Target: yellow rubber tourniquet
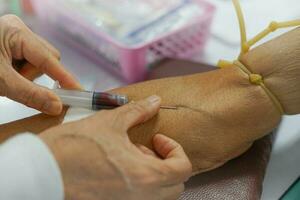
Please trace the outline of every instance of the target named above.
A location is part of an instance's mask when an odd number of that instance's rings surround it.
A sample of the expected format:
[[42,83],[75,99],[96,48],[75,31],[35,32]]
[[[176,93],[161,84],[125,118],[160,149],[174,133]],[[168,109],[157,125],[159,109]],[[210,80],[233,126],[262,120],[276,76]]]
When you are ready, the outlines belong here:
[[248,53],[252,46],[256,44],[257,42],[261,40],[269,34],[281,28],[286,28],[291,27],[300,26],[300,20],[295,20],[284,22],[271,22],[267,28],[248,41],[247,40],[246,27],[244,18],[242,10],[240,4],[239,0],[232,0],[236,11],[239,23],[240,30],[241,44],[241,52],[239,57],[237,61],[232,62],[224,60],[220,60],[217,66],[221,68],[236,66],[240,68],[243,71],[249,76],[249,80],[252,84],[259,85],[263,88],[281,114],[283,115],[284,114],[284,110],[281,104],[274,94],[267,88],[264,82],[263,77],[259,74],[252,73],[242,62],[241,64],[240,58],[242,55]]
[[281,104],[277,98],[266,86],[264,82],[263,77],[259,74],[252,73],[245,65],[238,60],[237,60],[233,62],[234,65],[238,67],[249,76],[249,81],[253,84],[261,86],[270,98],[282,116],[284,114],[284,110]]

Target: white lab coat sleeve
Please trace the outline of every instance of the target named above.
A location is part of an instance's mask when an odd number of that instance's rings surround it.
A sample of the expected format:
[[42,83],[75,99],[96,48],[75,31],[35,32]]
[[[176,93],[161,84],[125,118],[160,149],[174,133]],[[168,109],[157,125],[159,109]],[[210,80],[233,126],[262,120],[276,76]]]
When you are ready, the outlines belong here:
[[14,137],[1,144],[0,145],[0,200],[63,200],[64,198],[62,177],[57,163],[54,158],[54,157],[48,148],[39,137],[32,134],[25,133]]

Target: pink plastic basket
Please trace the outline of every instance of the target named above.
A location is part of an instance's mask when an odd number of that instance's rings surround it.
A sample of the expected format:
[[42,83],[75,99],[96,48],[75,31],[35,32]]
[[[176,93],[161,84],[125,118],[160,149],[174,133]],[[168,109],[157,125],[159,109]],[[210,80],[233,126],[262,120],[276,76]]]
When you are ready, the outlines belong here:
[[[162,35],[149,42],[129,47],[116,41],[110,36],[89,25],[78,13],[63,10],[59,5],[59,0],[32,0],[33,5],[38,16],[48,30],[63,37],[64,41],[67,41],[81,51],[97,61],[102,66],[119,74],[129,82],[143,81],[147,74],[149,67],[154,63],[164,58],[179,58],[188,59],[197,53],[200,53],[204,48],[210,32],[210,28],[215,9],[213,5],[203,0],[192,0],[203,9],[203,12],[192,22],[179,29],[168,34]],[[105,49],[101,48],[105,45]]]

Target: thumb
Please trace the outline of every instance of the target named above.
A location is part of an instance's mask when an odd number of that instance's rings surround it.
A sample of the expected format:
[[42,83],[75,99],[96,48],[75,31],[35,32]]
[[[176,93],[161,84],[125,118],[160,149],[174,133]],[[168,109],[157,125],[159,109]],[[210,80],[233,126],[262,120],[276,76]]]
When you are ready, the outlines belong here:
[[48,89],[38,85],[26,79],[17,73],[13,71],[11,76],[10,76],[5,79],[8,80],[6,86],[6,96],[11,99],[23,104],[27,106],[38,110],[46,114],[53,115],[59,115],[62,111],[62,104],[59,98],[52,92]]
[[155,151],[165,160],[162,160],[162,166],[169,170],[167,173],[168,181],[180,183],[185,181],[191,176],[192,170],[192,166],[190,161],[183,149],[181,145],[174,140],[166,136],[159,134],[158,134],[154,136],[153,140],[153,144]]
[[131,128],[150,119],[158,113],[160,106],[161,102],[161,98],[155,95],[151,96],[146,99],[136,102],[127,104],[121,107],[114,110],[115,114],[119,117],[117,117],[117,121],[115,123],[121,124],[122,126],[126,131]]

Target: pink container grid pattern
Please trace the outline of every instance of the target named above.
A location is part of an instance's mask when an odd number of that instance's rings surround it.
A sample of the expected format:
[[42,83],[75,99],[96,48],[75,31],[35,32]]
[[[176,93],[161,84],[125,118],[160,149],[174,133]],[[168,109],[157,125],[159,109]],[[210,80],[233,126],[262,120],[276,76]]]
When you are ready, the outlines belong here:
[[45,29],[57,35],[80,51],[96,61],[99,65],[104,66],[109,70],[121,75],[127,82],[135,82],[144,80],[151,65],[164,58],[170,58],[191,59],[196,53],[200,53],[204,48],[207,40],[210,34],[210,29],[214,14],[215,8],[212,4],[204,0],[192,0],[203,9],[203,12],[192,22],[179,29],[163,35],[145,43],[134,46],[127,46],[117,41],[107,34],[92,26],[78,13],[69,11],[68,12],[58,5],[60,4],[58,0],[32,0],[33,5],[37,14]]

